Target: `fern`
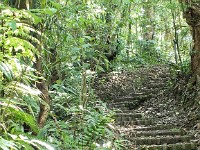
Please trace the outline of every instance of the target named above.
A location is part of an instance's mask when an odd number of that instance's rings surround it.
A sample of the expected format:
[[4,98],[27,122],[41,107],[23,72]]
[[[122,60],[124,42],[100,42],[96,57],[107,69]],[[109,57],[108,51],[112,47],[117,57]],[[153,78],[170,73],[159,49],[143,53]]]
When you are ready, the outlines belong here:
[[39,129],[36,121],[33,117],[33,116],[26,113],[22,111],[11,108],[9,108],[9,110],[12,114],[12,118],[18,120],[19,120],[23,123],[27,124],[31,129],[34,133],[38,133]]
[[7,85],[6,90],[16,91],[19,95],[19,93],[26,95],[27,94],[29,94],[33,96],[33,95],[35,96],[39,96],[41,93],[42,92],[37,89],[35,89],[22,83],[16,82],[18,81],[14,81],[12,82],[11,82]]
[[10,65],[9,65],[6,63],[0,62],[0,70],[5,76],[8,81],[12,81],[13,77],[13,75]]
[[1,137],[0,138],[0,148],[4,150],[10,150],[10,148],[14,150],[17,150],[16,144],[14,142],[10,141],[7,140]]

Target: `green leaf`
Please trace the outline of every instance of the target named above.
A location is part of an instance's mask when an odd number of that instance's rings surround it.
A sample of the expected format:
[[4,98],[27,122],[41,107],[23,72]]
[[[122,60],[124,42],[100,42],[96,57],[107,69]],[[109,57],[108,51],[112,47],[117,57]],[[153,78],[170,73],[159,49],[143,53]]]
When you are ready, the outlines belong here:
[[57,9],[59,9],[63,6],[61,4],[51,1],[52,6],[53,6]]
[[36,15],[32,13],[31,14],[32,18],[33,16],[34,22],[36,25],[42,21],[42,19]]
[[40,140],[39,140],[34,139],[30,141],[33,143],[35,143],[44,147],[48,150],[55,150],[51,145],[47,144],[47,143]]
[[13,118],[18,119],[23,122],[27,124],[32,130],[33,132],[38,133],[39,129],[37,125],[37,123],[35,119],[34,119],[32,115],[29,114],[22,111],[23,110],[18,110],[11,108],[8,109],[12,112],[12,114]]
[[14,144],[15,143],[4,139],[1,137],[0,138],[0,148],[4,150],[11,150],[9,149],[17,150],[16,145]]
[[14,21],[12,21],[9,23],[8,24],[11,28],[13,31],[17,29],[16,22],[17,21],[12,20]]
[[52,15],[54,15],[57,11],[57,9],[53,8],[48,8],[50,9],[45,9],[43,10],[45,14]]
[[91,46],[91,44],[84,44],[83,43],[82,48],[87,48]]
[[41,0],[41,8],[45,8],[46,6],[47,1],[45,0]]
[[39,90],[26,85],[18,82],[12,82],[6,87],[12,90],[15,90],[20,92],[24,94],[28,94],[37,96],[41,94],[41,91]]
[[6,63],[1,62],[0,65],[0,71],[3,72],[8,81],[11,81],[13,79],[13,75],[10,65]]
[[105,70],[99,65],[96,66],[98,71],[104,72]]
[[73,62],[74,61],[77,59],[77,56],[73,56],[71,57]]

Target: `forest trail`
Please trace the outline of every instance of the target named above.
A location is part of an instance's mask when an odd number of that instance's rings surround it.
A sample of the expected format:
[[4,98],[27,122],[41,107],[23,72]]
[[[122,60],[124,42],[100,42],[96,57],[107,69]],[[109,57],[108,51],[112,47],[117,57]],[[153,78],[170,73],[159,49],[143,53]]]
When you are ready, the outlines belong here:
[[[100,98],[105,93],[112,101],[108,103],[109,108],[116,111],[115,121],[116,128],[119,133],[123,138],[127,140],[127,149],[140,150],[200,150],[195,142],[195,138],[193,134],[189,134],[186,130],[178,126],[179,125],[178,121],[178,112],[176,111],[177,107],[172,98],[171,97],[167,97],[167,93],[169,93],[169,85],[171,80],[171,76],[170,71],[168,67],[160,66],[154,66],[149,68],[149,67],[137,69],[136,73],[129,74],[125,73],[125,76],[130,79],[124,78],[123,73],[112,75],[103,79],[111,83],[110,87],[112,87],[111,91],[107,90],[101,90],[104,92],[99,94]],[[104,87],[100,87],[106,89],[105,85]],[[131,82],[131,78],[133,79]]]

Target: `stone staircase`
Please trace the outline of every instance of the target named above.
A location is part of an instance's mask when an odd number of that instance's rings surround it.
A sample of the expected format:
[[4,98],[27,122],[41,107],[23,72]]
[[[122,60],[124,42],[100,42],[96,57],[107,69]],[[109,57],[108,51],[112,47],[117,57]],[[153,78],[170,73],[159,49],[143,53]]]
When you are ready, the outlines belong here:
[[150,116],[143,111],[141,111],[140,106],[146,101],[151,101],[151,99],[157,98],[159,94],[163,93],[167,90],[169,81],[170,81],[170,77],[169,68],[165,67],[156,66],[149,69],[144,69],[139,71],[140,75],[136,77],[143,83],[132,91],[131,93],[129,89],[129,94],[124,95],[119,93],[120,96],[113,98],[113,100],[108,103],[109,108],[116,112],[115,116],[115,120],[116,128],[122,137],[127,140],[125,143],[127,150],[178,150],[199,150],[198,145],[193,141],[194,139],[193,135],[189,135],[185,130],[171,124],[165,124],[158,122],[156,117]]

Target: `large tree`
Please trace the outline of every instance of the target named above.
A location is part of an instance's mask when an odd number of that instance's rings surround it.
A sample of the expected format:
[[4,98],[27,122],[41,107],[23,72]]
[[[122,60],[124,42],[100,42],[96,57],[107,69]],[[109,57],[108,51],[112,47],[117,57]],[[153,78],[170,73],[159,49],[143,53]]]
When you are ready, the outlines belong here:
[[182,5],[184,16],[188,25],[191,27],[191,31],[193,39],[193,47],[191,57],[191,66],[192,72],[194,77],[200,76],[200,0],[179,0],[179,1]]

